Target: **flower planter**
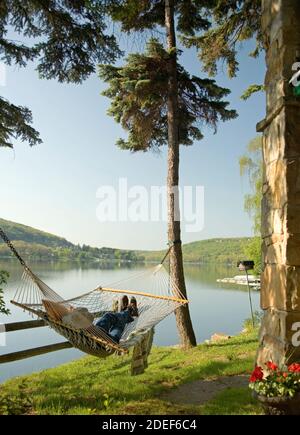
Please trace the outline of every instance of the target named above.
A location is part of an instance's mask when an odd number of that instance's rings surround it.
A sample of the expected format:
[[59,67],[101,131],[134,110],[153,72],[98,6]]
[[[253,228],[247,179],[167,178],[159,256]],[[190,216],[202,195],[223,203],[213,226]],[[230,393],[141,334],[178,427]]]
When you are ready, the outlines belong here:
[[253,396],[260,402],[263,408],[266,415],[300,415],[300,393],[296,393],[294,397],[283,396],[281,397],[268,397],[260,395],[253,391]]

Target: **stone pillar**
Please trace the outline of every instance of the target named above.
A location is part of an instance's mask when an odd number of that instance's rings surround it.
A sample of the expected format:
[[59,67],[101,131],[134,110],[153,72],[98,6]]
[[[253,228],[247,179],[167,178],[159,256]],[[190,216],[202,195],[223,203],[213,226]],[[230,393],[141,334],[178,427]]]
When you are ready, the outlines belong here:
[[262,0],[263,15],[262,22],[266,52],[267,71],[265,81],[267,97],[267,112],[266,119],[257,125],[257,130],[263,134],[264,175],[262,209],[262,228],[264,269],[262,275],[261,306],[264,311],[257,362],[260,366],[269,359],[278,364],[300,360],[300,347],[293,346],[293,340],[295,323],[300,321],[300,99],[294,96],[293,89],[289,82],[293,74],[292,67],[300,53],[300,0]]

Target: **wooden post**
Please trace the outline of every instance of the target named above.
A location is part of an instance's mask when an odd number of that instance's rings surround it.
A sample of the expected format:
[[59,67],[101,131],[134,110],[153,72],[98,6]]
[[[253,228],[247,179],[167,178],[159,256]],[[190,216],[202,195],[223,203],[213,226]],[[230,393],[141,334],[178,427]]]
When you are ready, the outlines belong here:
[[151,328],[138,344],[135,345],[133,351],[131,367],[131,374],[132,376],[144,373],[145,370],[148,366],[148,357],[150,353],[153,341],[154,332],[154,328]]
[[142,353],[142,344],[140,341],[138,344],[134,346],[133,351],[131,367],[131,374],[132,376],[144,373],[145,368],[144,365],[144,361]]
[[66,342],[60,342],[62,343],[57,343],[40,347],[28,349],[26,350],[15,352],[3,355],[0,355],[0,364],[17,361],[20,360],[33,357],[52,352],[73,347],[72,343]]
[[153,327],[145,337],[142,344],[142,353],[144,361],[144,367],[147,368],[148,366],[148,357],[151,351],[152,346],[153,342],[154,333],[154,329]]
[[31,320],[33,321],[14,322],[6,324],[3,325],[4,329],[3,328],[3,332],[12,332],[22,330],[35,328],[40,327],[45,327],[46,325],[46,323],[42,320]]

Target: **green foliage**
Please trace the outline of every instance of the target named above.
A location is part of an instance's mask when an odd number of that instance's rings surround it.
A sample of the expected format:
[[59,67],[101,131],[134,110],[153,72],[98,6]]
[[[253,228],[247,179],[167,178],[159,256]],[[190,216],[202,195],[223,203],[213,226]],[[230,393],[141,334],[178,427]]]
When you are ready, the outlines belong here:
[[[182,405],[170,403],[163,397],[163,393],[167,393],[178,386],[195,381],[204,380],[208,381],[223,376],[229,376],[250,373],[252,369],[257,347],[257,331],[231,338],[227,343],[218,343],[211,345],[200,345],[195,348],[187,350],[178,348],[164,347],[153,348],[149,358],[149,366],[145,373],[137,377],[130,376],[130,366],[131,356],[119,357],[112,357],[100,361],[93,357],[85,357],[61,366],[25,377],[32,402],[31,414],[123,414],[192,414],[213,413],[217,414],[233,412],[258,413],[260,408],[254,405],[247,393],[247,387],[244,395],[232,392],[230,400],[230,409],[226,410],[224,403],[213,401],[213,408],[208,408],[209,403],[204,405]],[[15,397],[22,378],[15,378],[3,384],[2,390],[6,397]],[[234,355],[233,359],[229,360],[229,355]],[[230,396],[230,389],[226,392]]]
[[[16,65],[23,68],[30,61],[37,61],[37,73],[42,78],[51,79],[55,78],[62,82],[80,83],[95,71],[95,63],[114,61],[120,53],[114,36],[106,34],[106,22],[105,18],[107,10],[106,2],[79,0],[74,1],[64,0],[41,1],[29,0],[25,2],[21,0],[2,0],[0,8],[0,59],[8,65]],[[12,140],[17,138],[23,141],[28,141],[31,146],[41,142],[38,132],[31,127],[32,117],[30,110],[11,104],[4,99],[0,99],[0,111],[1,115],[0,128],[0,146],[13,147]],[[14,33],[20,35],[23,42],[11,39],[10,35]]]
[[165,11],[164,2],[160,0],[145,0],[141,1],[131,0],[120,0],[111,2],[111,15],[114,21],[117,21],[121,23],[121,30],[128,33],[132,30],[136,31],[145,30],[153,30],[157,25],[164,26],[165,18]]
[[[87,262],[104,261],[108,262],[113,261],[142,261],[144,257],[138,255],[135,251],[117,250],[110,248],[102,248],[88,247],[88,249],[79,246],[73,245],[69,247],[57,247],[45,246],[40,244],[20,241],[14,241],[14,246],[23,258],[27,260],[40,261],[70,261]],[[0,243],[0,258],[14,258],[8,247],[4,244]]]
[[3,291],[2,286],[6,284],[9,276],[8,272],[4,271],[0,271],[0,313],[8,315],[10,312],[9,310],[5,308],[5,303],[3,299]]
[[[261,379],[257,379],[256,381],[250,380],[251,381],[249,385],[250,389],[254,390],[258,394],[267,397],[292,397],[300,391],[300,371],[291,371],[288,367],[284,367],[280,369],[275,365],[271,363],[272,369],[270,366],[268,369],[268,373],[263,375],[265,376]],[[254,375],[254,379],[256,378],[255,373],[257,369],[255,369]]]
[[32,146],[41,143],[41,140],[37,131],[29,125],[32,123],[32,114],[30,110],[25,107],[21,107],[10,103],[6,100],[0,97],[0,112],[1,116],[0,127],[0,146],[4,147],[13,148],[13,145],[10,138],[18,138],[24,141],[28,141],[30,146]]
[[261,215],[262,185],[263,175],[262,143],[262,137],[258,136],[248,144],[246,154],[241,157],[239,162],[240,164],[240,170],[241,176],[248,175],[252,192],[252,193],[245,196],[245,210],[253,219],[253,230],[256,235],[260,235]]
[[244,245],[244,256],[248,259],[254,261],[255,264],[254,271],[256,275],[260,275],[262,271],[262,248],[261,250],[262,242],[261,237],[257,236],[253,238],[250,241]]
[[[107,7],[106,2],[100,2],[96,0],[78,0],[74,2],[66,0],[39,2],[32,0],[26,2],[13,0],[6,0],[1,4],[0,15],[1,30],[0,37],[0,51],[2,58],[8,65],[15,64],[19,66],[25,66],[28,61],[37,60],[37,70],[41,77],[48,79],[56,78],[61,82],[72,82],[79,83],[95,71],[95,63],[103,61],[114,61],[120,53],[116,43],[115,37],[106,34],[106,19]],[[8,28],[24,36],[24,44],[7,38]]]
[[[113,20],[121,22],[122,31],[126,32],[148,30],[154,30],[158,26],[164,27],[165,23],[165,0],[144,0],[142,1],[130,0],[111,1],[111,13]],[[194,35],[195,31],[206,30],[210,27],[210,22],[206,17],[204,8],[211,4],[211,0],[174,0],[174,6],[176,19],[177,31],[185,35]]]
[[264,85],[260,85],[254,84],[255,85],[250,85],[246,91],[242,94],[241,99],[245,101],[249,99],[253,94],[258,92],[265,91],[265,87]]
[[256,49],[249,54],[256,58],[263,47],[263,38],[261,30],[261,0],[219,0],[217,1],[211,1],[208,7],[208,11],[214,26],[202,35],[182,38],[184,44],[188,47],[195,46],[199,51],[199,58],[203,62],[204,68],[210,75],[216,75],[218,67],[218,61],[226,62],[228,69],[228,73],[230,77],[234,77],[238,73],[237,47],[244,41],[252,38],[256,39]]
[[[108,66],[104,65],[100,66],[100,78],[110,85],[102,94],[112,100],[108,114],[112,116],[129,133],[128,140],[120,139],[117,144],[120,148],[135,151],[145,151],[158,148],[168,142],[167,114],[168,83],[169,79],[168,67],[170,55],[157,40],[152,38],[148,43],[146,52],[142,54],[135,53],[129,55],[123,67]],[[203,137],[199,126],[208,125],[215,129],[219,120],[223,121],[237,117],[235,111],[227,109],[228,103],[221,100],[229,94],[229,90],[217,86],[215,81],[192,76],[178,63],[177,68],[179,114],[178,112],[179,143],[185,145],[192,145],[195,140],[199,140]]]

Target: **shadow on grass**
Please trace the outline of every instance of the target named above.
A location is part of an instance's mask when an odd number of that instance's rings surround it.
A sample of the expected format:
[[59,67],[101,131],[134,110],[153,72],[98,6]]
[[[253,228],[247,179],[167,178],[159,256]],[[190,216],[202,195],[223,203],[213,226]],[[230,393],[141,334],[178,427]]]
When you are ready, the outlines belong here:
[[215,343],[200,345],[201,346],[205,346],[207,349],[212,348],[217,348],[233,346],[240,346],[241,344],[241,343],[246,345],[249,344],[257,344],[258,339],[256,338],[254,339],[251,338],[243,340],[243,342],[236,342],[238,341],[232,342],[230,339],[226,341],[220,341]]
[[173,388],[196,380],[210,377],[215,378],[223,375],[240,373],[239,366],[233,362],[211,361],[202,366],[196,367],[187,367],[183,369],[179,367],[160,369],[158,373],[153,373],[152,379],[146,374],[135,377],[124,376],[127,372],[121,373],[113,367],[111,376],[114,376],[114,383],[107,386],[105,384],[105,379],[97,386],[95,377],[91,375],[84,376],[84,386],[78,389],[78,379],[75,377],[64,381],[63,387],[55,382],[49,380],[48,388],[52,392],[41,398],[43,388],[35,392],[40,395],[39,408],[61,409],[62,413],[67,413],[69,409],[76,407],[88,408],[103,411],[103,404],[106,399],[105,394],[107,394],[112,407],[119,407],[119,404],[126,404],[130,402],[136,402],[159,397],[161,393],[169,391]]

